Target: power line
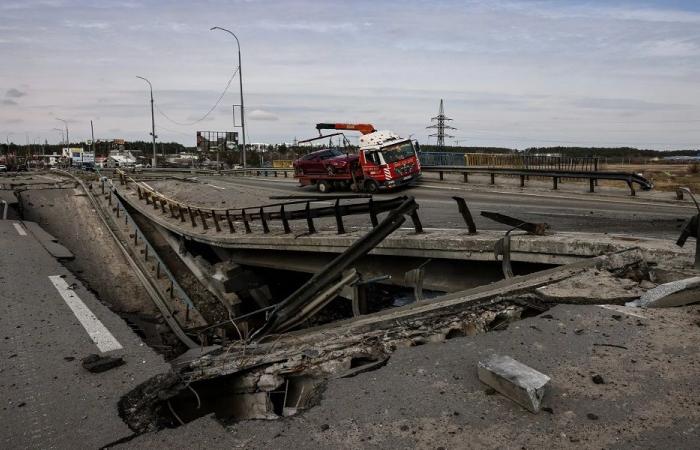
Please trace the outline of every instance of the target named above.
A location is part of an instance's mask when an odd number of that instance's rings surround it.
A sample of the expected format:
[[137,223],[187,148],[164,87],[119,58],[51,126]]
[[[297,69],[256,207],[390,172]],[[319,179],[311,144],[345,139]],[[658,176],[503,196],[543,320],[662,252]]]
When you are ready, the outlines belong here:
[[239,71],[240,67],[238,67],[233,73],[226,85],[223,91],[220,95],[215,103],[207,112],[204,116],[199,119],[189,123],[179,122],[171,118],[160,109],[158,105],[156,105],[156,108],[161,115],[169,121],[177,125],[182,126],[189,126],[194,125],[206,119],[214,110],[219,104],[228,90],[235,76]]

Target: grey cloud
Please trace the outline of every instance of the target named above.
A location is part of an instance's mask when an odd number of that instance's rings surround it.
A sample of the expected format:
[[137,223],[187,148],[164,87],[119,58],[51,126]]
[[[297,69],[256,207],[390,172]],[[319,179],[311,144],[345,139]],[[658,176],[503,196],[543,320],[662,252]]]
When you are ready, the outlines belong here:
[[27,95],[27,93],[19,90],[15,88],[9,88],[6,93],[6,97],[13,98],[19,98]]
[[257,109],[259,110],[254,110],[248,114],[248,120],[267,121],[275,121],[280,120],[278,116],[270,112]]
[[693,105],[686,104],[672,103],[651,102],[643,100],[624,98],[582,98],[572,102],[573,106],[591,109],[616,110],[651,110],[655,111],[666,110],[683,110],[692,109]]

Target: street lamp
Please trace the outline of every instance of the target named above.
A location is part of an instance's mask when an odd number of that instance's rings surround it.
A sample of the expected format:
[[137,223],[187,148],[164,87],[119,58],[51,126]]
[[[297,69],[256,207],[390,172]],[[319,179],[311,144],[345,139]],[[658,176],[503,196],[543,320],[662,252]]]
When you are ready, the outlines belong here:
[[232,35],[235,39],[237,43],[238,51],[238,60],[239,64],[238,68],[240,93],[241,113],[242,145],[243,143],[242,154],[242,163],[244,170],[246,167],[246,139],[245,130],[244,107],[243,88],[242,79],[241,53],[239,40],[234,33],[227,29],[216,26],[210,29],[210,31],[217,29],[228,33]]
[[56,119],[58,120],[64,122],[66,134],[65,132],[66,138],[66,147],[69,148],[70,148],[69,138],[69,134],[67,122],[66,120],[59,118]]
[[54,127],[53,130],[59,131],[60,133],[61,139],[60,144],[63,144],[65,138],[64,131],[63,129]]
[[151,114],[152,122],[152,132],[150,133],[152,137],[152,147],[153,151],[152,168],[156,168],[156,143],[155,141],[156,137],[155,133],[154,116],[154,102],[153,98],[152,85],[150,81],[144,77],[136,76],[136,77],[145,81],[148,83],[150,91]]

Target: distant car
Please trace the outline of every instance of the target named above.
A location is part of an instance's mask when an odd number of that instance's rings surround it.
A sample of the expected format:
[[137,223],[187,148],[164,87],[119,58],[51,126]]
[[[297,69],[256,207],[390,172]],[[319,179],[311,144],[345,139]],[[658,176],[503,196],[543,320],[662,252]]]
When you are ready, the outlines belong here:
[[332,176],[336,174],[348,171],[348,168],[351,163],[358,160],[358,156],[347,154],[338,149],[333,148],[316,151],[308,154],[294,161],[293,166],[297,175],[306,175],[323,174]]
[[7,170],[7,166],[5,165],[0,165],[0,172],[6,172]]

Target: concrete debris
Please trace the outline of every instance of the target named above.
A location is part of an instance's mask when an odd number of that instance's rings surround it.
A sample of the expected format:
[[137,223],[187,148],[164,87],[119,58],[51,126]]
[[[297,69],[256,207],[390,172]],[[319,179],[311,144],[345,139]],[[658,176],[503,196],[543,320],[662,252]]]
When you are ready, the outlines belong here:
[[534,413],[538,413],[545,393],[545,386],[550,381],[550,377],[507,356],[493,354],[487,359],[478,363],[478,376],[481,381],[522,406]]
[[125,364],[125,362],[122,357],[101,356],[96,354],[92,354],[82,359],[82,366],[91,373],[100,373]]
[[649,308],[659,308],[681,306],[693,303],[700,301],[700,277],[693,277],[662,284],[647,291],[636,301],[628,303],[627,306],[637,306]]
[[535,292],[542,300],[559,303],[586,304],[622,304],[638,298],[643,292],[642,287],[635,281],[625,278],[620,278],[605,270],[589,269],[577,275],[553,284],[537,288]]

